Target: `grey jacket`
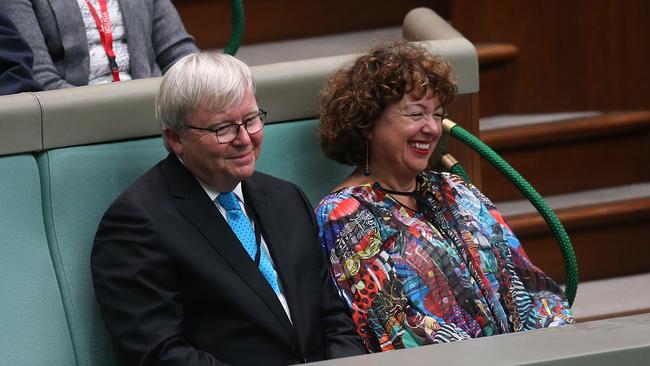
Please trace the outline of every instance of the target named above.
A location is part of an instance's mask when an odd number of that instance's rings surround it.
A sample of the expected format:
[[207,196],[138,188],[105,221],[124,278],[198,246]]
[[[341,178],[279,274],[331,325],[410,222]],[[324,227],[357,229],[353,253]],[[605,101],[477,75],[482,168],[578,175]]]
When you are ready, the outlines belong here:
[[[82,17],[76,0],[1,0],[0,9],[9,16],[32,48],[34,55],[34,77],[46,89],[55,89],[85,85],[89,83],[89,50]],[[198,51],[193,39],[186,31],[175,9],[169,0],[119,0],[121,12],[123,17],[130,60],[130,73],[133,79],[159,76],[178,59],[183,56]]]

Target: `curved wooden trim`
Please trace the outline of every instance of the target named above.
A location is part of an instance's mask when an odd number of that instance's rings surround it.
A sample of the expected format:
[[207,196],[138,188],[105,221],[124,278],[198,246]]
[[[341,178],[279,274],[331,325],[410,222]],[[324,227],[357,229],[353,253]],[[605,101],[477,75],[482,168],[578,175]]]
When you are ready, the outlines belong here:
[[[634,219],[650,218],[650,197],[646,197],[637,199],[613,202],[580,207],[562,209],[556,211],[557,216],[567,229],[579,227],[591,226]],[[532,213],[506,217],[506,220],[511,229],[518,235],[525,235],[549,232],[550,230],[542,217],[536,212]]]
[[600,116],[571,120],[527,125],[519,127],[500,128],[481,132],[481,139],[494,149],[511,148],[522,146],[530,146],[553,142],[576,140],[597,136],[610,135],[614,133],[620,133],[650,128],[650,110],[624,113],[611,113]]
[[624,311],[608,313],[604,313],[596,315],[585,317],[580,317],[579,314],[576,317],[576,321],[580,323],[598,320],[605,319],[616,318],[640,314],[650,313],[650,307],[645,307],[647,308],[642,308]]
[[513,61],[518,57],[519,51],[517,47],[511,44],[501,43],[495,44],[477,44],[476,47],[478,59],[481,66],[497,63]]

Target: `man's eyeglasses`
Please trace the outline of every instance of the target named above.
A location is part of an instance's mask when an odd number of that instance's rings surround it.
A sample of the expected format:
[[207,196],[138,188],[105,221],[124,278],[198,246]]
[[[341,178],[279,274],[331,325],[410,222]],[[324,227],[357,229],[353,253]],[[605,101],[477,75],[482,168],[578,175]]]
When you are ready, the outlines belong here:
[[249,135],[255,134],[261,131],[265,123],[267,112],[260,108],[258,114],[244,119],[239,123],[234,123],[216,128],[202,128],[185,124],[185,128],[214,133],[219,143],[229,143],[236,139],[243,125]]

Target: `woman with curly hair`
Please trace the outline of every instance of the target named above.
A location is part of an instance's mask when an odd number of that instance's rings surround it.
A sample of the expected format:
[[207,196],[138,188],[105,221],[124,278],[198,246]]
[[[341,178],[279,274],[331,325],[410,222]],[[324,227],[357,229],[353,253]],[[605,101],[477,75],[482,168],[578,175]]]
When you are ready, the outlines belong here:
[[341,163],[356,166],[354,172],[320,202],[316,210],[322,245],[330,260],[332,272],[342,296],[350,308],[359,333],[369,351],[376,352],[560,325],[574,322],[562,290],[553,280],[531,263],[519,242],[492,203],[476,188],[455,175],[427,170],[430,158],[441,135],[441,123],[446,107],[457,95],[450,65],[422,47],[403,41],[380,46],[359,57],[352,65],[335,73],[321,94],[321,146],[328,157]]

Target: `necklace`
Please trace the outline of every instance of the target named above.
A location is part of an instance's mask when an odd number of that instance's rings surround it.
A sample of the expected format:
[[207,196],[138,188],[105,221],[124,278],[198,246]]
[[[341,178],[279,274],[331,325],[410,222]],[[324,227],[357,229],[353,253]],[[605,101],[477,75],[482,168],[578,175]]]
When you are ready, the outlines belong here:
[[418,210],[409,206],[408,206],[403,203],[398,199],[395,197],[394,197],[389,193],[387,193],[388,196],[402,207],[412,212],[412,213],[416,213]]
[[396,191],[387,189],[381,186],[378,181],[374,181],[373,187],[382,191],[386,193],[388,196],[402,207],[414,213],[416,213],[418,210],[404,204],[400,200],[392,195],[412,197],[418,192],[418,184],[416,181],[416,188],[412,191]]
[[374,188],[381,190],[388,194],[402,196],[414,196],[416,192],[417,193],[419,186],[418,182],[416,180],[416,185],[413,191],[398,191],[390,190],[381,186],[379,182],[375,181],[373,185]]

